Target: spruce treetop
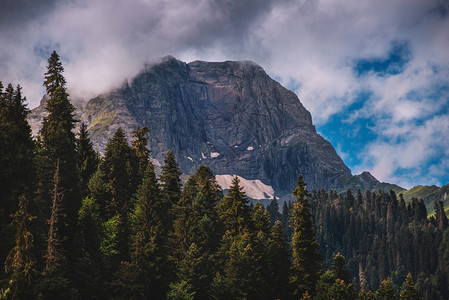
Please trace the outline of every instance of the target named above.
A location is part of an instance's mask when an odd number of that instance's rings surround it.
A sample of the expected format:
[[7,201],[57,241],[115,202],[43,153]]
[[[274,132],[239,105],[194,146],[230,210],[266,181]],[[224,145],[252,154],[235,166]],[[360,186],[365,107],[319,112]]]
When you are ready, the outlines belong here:
[[66,81],[62,73],[63,73],[64,69],[60,60],[60,56],[54,50],[48,60],[47,72],[45,74],[44,86],[46,87],[47,94],[51,96],[57,87],[61,87],[65,89]]
[[408,273],[403,286],[403,289],[400,295],[400,299],[409,300],[417,300],[421,299],[419,295],[414,286],[415,285],[411,273]]

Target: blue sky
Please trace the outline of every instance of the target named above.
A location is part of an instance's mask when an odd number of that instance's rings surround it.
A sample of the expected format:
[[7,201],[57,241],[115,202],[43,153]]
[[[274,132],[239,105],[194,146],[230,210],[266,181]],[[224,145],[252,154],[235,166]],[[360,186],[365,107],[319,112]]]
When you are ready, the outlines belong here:
[[72,98],[87,99],[122,83],[124,79],[134,76],[143,66],[169,54],[187,62],[199,59],[213,61],[236,60],[252,60],[258,63],[274,78],[297,93],[304,106],[311,112],[318,131],[331,142],[354,174],[367,170],[381,181],[396,183],[407,188],[418,184],[441,185],[449,183],[449,42],[449,2],[445,0],[242,0],[34,0],[17,0],[4,2],[0,14],[0,81],[21,84],[31,107],[37,106],[43,93],[42,78],[49,53],[55,48],[62,57]]

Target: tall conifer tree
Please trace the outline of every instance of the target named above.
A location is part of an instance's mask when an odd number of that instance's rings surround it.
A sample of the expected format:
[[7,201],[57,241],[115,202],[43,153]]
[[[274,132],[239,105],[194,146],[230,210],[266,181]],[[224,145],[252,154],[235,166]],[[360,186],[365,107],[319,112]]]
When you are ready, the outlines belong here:
[[319,245],[316,239],[312,220],[312,216],[307,198],[309,195],[305,187],[306,186],[300,174],[297,181],[297,186],[293,192],[293,196],[297,198],[293,205],[290,218],[291,226],[294,230],[292,241],[293,258],[292,263],[292,275],[290,281],[294,290],[294,295],[301,296],[307,291],[313,296],[316,284],[319,278],[321,270],[321,256],[319,252]]
[[46,106],[48,114],[44,119],[40,133],[42,141],[42,148],[41,163],[47,165],[40,169],[44,172],[38,175],[42,183],[41,186],[40,200],[42,205],[49,205],[48,178],[46,178],[50,172],[43,170],[55,170],[57,162],[59,166],[59,187],[64,192],[64,196],[61,200],[61,206],[65,213],[60,216],[60,224],[58,229],[61,235],[61,240],[63,244],[63,248],[68,251],[70,266],[73,261],[74,252],[76,248],[75,236],[77,223],[78,211],[81,205],[81,197],[79,189],[78,155],[76,149],[76,139],[73,131],[77,122],[74,115],[75,107],[70,103],[66,89],[66,82],[63,73],[64,69],[61,62],[58,54],[54,51],[48,61],[47,71],[45,75],[44,85],[46,88],[48,99]]
[[180,175],[182,174],[176,162],[175,156],[172,150],[168,150],[168,151],[164,160],[164,164],[162,167],[162,171],[159,179],[160,179],[163,194],[166,196],[169,201],[170,205],[178,204],[180,197],[182,188],[181,183]]
[[232,235],[238,235],[236,234],[249,230],[250,210],[249,205],[249,201],[243,189],[239,184],[240,180],[238,176],[234,176],[230,187],[227,194],[219,203],[218,207],[220,218],[224,226],[224,231],[229,230]]
[[421,299],[421,298],[415,288],[414,285],[413,277],[412,276],[409,272],[404,282],[402,292],[401,290],[400,299],[403,300],[417,300]]
[[106,203],[107,217],[111,223],[115,217],[118,231],[116,236],[119,255],[117,258],[120,261],[129,260],[129,244],[130,235],[129,212],[132,211],[132,198],[137,189],[137,182],[134,175],[137,170],[135,154],[129,145],[122,129],[118,128],[110,140],[106,147],[105,156],[101,168],[104,175],[104,179],[110,191],[111,199]]
[[147,167],[147,163],[150,157],[150,152],[147,147],[148,139],[148,134],[150,130],[145,126],[141,128],[139,126],[136,130],[132,132],[132,136],[134,139],[131,145],[135,152],[138,162],[138,176],[142,179],[144,175],[145,171]]
[[[30,199],[34,191],[35,175],[34,152],[34,142],[31,135],[31,129],[27,121],[29,111],[25,103],[26,99],[22,97],[20,85],[15,90],[11,84],[8,85],[5,92],[3,92],[3,86],[0,81],[0,192],[0,246],[0,263],[3,264],[5,258],[8,253],[7,251],[13,247],[14,238],[14,234],[11,226],[7,226],[11,219],[10,217],[18,208],[18,200],[20,195],[25,194],[26,198]],[[0,275],[4,272],[2,268]]]
[[166,199],[162,197],[161,192],[156,177],[153,164],[149,160],[147,166],[142,183],[137,193],[136,202],[136,206],[132,217],[133,221],[134,239],[132,261],[141,273],[141,277],[144,288],[143,293],[146,298],[163,298],[168,288],[167,276],[170,270],[168,262],[168,251],[167,247],[168,239],[168,228],[167,223],[168,219],[169,207]]
[[99,158],[97,154],[94,149],[87,130],[87,126],[82,122],[80,126],[79,136],[77,141],[79,169],[81,181],[80,183],[82,196],[84,198],[88,193],[88,183],[93,174],[97,171],[98,166],[99,162]]

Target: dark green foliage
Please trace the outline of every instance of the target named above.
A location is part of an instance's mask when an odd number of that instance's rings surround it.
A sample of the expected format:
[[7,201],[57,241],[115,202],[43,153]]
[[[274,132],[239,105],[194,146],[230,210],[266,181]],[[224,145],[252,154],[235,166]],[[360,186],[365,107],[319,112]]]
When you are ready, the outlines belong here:
[[252,236],[248,233],[243,233],[231,239],[228,255],[228,257],[224,265],[225,283],[231,299],[243,298],[254,299],[260,298],[263,293],[262,288],[263,281],[261,281],[261,275],[262,267],[260,263],[260,258],[256,250],[256,242]]
[[442,200],[437,202],[435,202],[434,206],[435,212],[435,216],[437,228],[441,231],[444,231],[448,226],[448,221],[444,208]]
[[[3,93],[3,86],[0,81],[0,246],[0,263],[3,264],[7,255],[9,250],[13,247],[14,241],[14,231],[12,227],[8,226],[11,220],[10,216],[18,210],[18,202],[19,196],[23,194],[30,199],[34,190],[35,173],[34,154],[34,143],[31,136],[31,130],[27,120],[29,111],[26,106],[25,101],[21,93],[21,87],[17,86],[16,91],[10,83]],[[0,278],[3,274],[2,267],[0,270]]]
[[271,225],[273,226],[277,220],[281,220],[281,215],[279,212],[279,207],[278,200],[275,196],[274,198],[267,207],[267,210],[270,216]]
[[256,233],[260,232],[266,235],[270,234],[271,228],[270,216],[269,214],[264,208],[262,204],[258,203],[257,202],[252,210],[252,212],[251,219],[253,228]]
[[222,190],[215,180],[215,176],[208,166],[200,166],[195,174],[196,183],[198,188],[198,192],[194,198],[191,206],[192,214],[192,237],[191,242],[196,244],[206,252],[213,252],[217,250],[221,236],[222,231],[216,206],[219,202],[222,194]]
[[197,247],[196,243],[192,243],[183,260],[179,264],[177,273],[179,280],[179,284],[183,282],[187,283],[190,286],[189,291],[195,295],[199,299],[204,299],[208,297],[209,293],[209,287],[213,278],[214,270],[215,268],[213,263],[212,256]]
[[198,192],[198,186],[195,175],[191,175],[185,185],[179,201],[179,205],[173,207],[173,213],[174,217],[173,226],[173,230],[171,236],[171,255],[173,262],[174,260],[176,264],[184,258],[190,246],[193,241],[192,237],[194,234],[194,229],[192,209],[192,203]]
[[[51,198],[49,194],[50,185],[48,176],[53,174],[57,164],[59,167],[59,180],[58,187],[64,194],[60,201],[61,210],[64,210],[59,217],[60,224],[58,229],[63,249],[68,252],[68,266],[72,268],[75,258],[75,252],[77,248],[75,236],[77,228],[78,211],[81,205],[80,181],[78,165],[78,158],[76,140],[74,131],[76,120],[74,114],[75,108],[69,101],[65,85],[65,80],[62,74],[63,68],[58,55],[54,51],[48,61],[47,71],[44,83],[46,87],[49,98],[46,104],[46,109],[49,113],[44,119],[40,132],[42,143],[40,153],[38,156],[39,162],[38,175],[40,180],[38,194],[38,203],[48,210],[51,206]],[[48,213],[44,212],[43,216],[48,217]]]
[[375,294],[371,291],[369,291],[362,290],[359,294],[357,299],[364,300],[376,300],[377,298]]
[[226,231],[230,231],[231,234],[235,235],[249,230],[250,209],[248,205],[249,201],[239,184],[240,181],[237,175],[232,179],[232,183],[226,195],[220,202],[218,205],[218,208],[220,219],[223,224]]
[[68,276],[67,253],[62,244],[64,236],[61,232],[61,229],[64,225],[62,199],[63,201],[65,195],[60,185],[60,165],[58,160],[54,177],[54,188],[52,193],[53,197],[49,224],[46,253],[45,254],[45,266],[38,284],[38,290],[43,294],[44,298],[66,298],[73,294],[73,290],[71,281]]
[[[148,288],[146,285],[146,280],[149,274],[146,274],[144,270],[139,265],[134,262],[122,261],[117,270],[114,274],[114,278],[111,284],[112,292],[111,294],[119,299],[151,299],[150,295],[153,296],[148,294]],[[161,291],[154,293],[155,299],[163,299],[161,296]]]
[[16,232],[15,239],[15,246],[10,252],[6,260],[5,266],[5,270],[9,277],[9,285],[11,292],[11,296],[18,299],[31,297],[32,286],[35,280],[36,266],[36,262],[33,256],[34,239],[32,234],[29,230],[31,223],[35,217],[31,216],[28,211],[28,201],[23,194],[19,198],[19,202],[18,209],[12,217],[12,224]]
[[178,204],[180,198],[181,192],[181,180],[180,178],[181,172],[176,162],[174,153],[169,149],[164,160],[164,164],[162,167],[162,171],[159,179],[161,183],[162,190],[164,195],[169,201],[170,205]]
[[382,281],[380,285],[378,290],[376,291],[376,295],[377,299],[386,300],[393,300],[397,299],[396,293],[395,293],[393,285],[390,277],[387,279]]
[[131,145],[135,152],[138,162],[138,174],[139,178],[143,178],[147,165],[147,163],[150,157],[150,152],[147,148],[148,139],[147,134],[149,133],[149,129],[145,126],[137,129],[132,133],[133,140]]
[[192,291],[192,287],[185,281],[181,281],[183,282],[174,283],[170,284],[170,289],[168,293],[167,294],[167,299],[172,300],[191,300],[196,299],[195,296],[195,292]]
[[47,72],[45,74],[44,86],[46,87],[47,95],[52,96],[55,91],[58,87],[65,87],[66,81],[63,75],[64,69],[60,60],[60,56],[54,50],[48,60]]
[[315,291],[315,286],[318,280],[321,269],[321,256],[319,252],[319,245],[315,237],[315,233],[309,204],[307,199],[308,193],[306,189],[301,175],[298,176],[297,185],[293,193],[297,200],[293,204],[293,209],[291,210],[290,225],[294,230],[292,241],[293,258],[292,263],[292,275],[290,281],[294,290],[294,295],[300,296],[307,291],[313,296]]
[[93,197],[87,197],[83,199],[78,216],[78,227],[80,231],[78,236],[80,240],[81,250],[81,256],[78,260],[75,266],[75,278],[77,285],[77,289],[81,298],[85,298],[100,299],[105,293],[105,288],[102,276],[105,271],[104,268],[103,256],[101,252],[102,228],[102,219],[100,215],[100,207]]
[[79,135],[77,142],[78,155],[80,178],[80,186],[82,193],[82,197],[86,197],[88,194],[88,184],[90,179],[93,174],[97,171],[99,163],[99,158],[97,154],[94,150],[88,134],[87,128],[85,124],[81,123]]
[[110,209],[110,205],[111,193],[110,186],[107,181],[106,177],[100,167],[91,177],[88,184],[89,195],[94,199],[95,203],[97,203],[99,207],[100,221],[105,222],[110,214],[107,209]]
[[[102,174],[97,174],[97,176],[104,175],[100,178],[96,178],[100,194],[100,198],[104,197],[107,192],[110,196],[110,199],[99,199],[100,206],[104,205],[105,207],[108,231],[110,235],[108,250],[119,261],[129,260],[130,255],[129,245],[130,237],[130,229],[129,214],[132,209],[132,196],[135,192],[139,183],[135,175],[138,169],[137,161],[135,153],[129,145],[122,129],[118,128],[106,146],[105,156],[100,167]],[[102,182],[106,183],[107,190],[103,189],[104,186]]]
[[316,292],[316,296],[314,299],[322,300],[329,299],[357,299],[357,295],[353,289],[352,284],[348,284],[343,281],[335,276],[334,272],[328,271],[322,274],[317,284]]
[[170,266],[168,260],[168,238],[169,206],[166,199],[162,196],[151,161],[148,161],[147,166],[142,183],[136,195],[136,202],[135,209],[132,215],[132,224],[134,240],[133,244],[132,263],[137,266],[136,273],[139,271],[139,277],[143,286],[141,293],[146,298],[162,298],[166,294],[168,287],[167,279],[170,273]]
[[200,166],[195,174],[190,177],[184,188],[179,201],[179,205],[173,207],[174,216],[175,215],[172,238],[173,259],[177,265],[178,283],[186,282],[198,298],[205,298],[209,293],[209,287],[213,278],[216,268],[213,262],[213,254],[218,248],[222,232],[216,207],[222,193],[221,189],[216,182],[214,174],[209,167],[204,166]]
[[345,258],[339,253],[337,253],[337,254],[334,258],[332,264],[332,271],[336,278],[344,281],[346,284],[351,283],[351,276],[347,269],[346,262]]
[[400,299],[403,300],[417,300],[421,299],[415,289],[413,279],[411,274],[409,272],[405,280],[402,291],[401,290]]
[[[330,266],[335,255],[338,251],[347,258],[347,268],[351,275],[351,281],[357,289],[376,291],[380,283],[390,277],[396,294],[409,271],[418,278],[416,288],[420,295],[428,299],[447,299],[447,290],[444,283],[446,272],[439,271],[439,266],[445,261],[435,245],[440,245],[444,233],[437,226],[435,219],[429,221],[426,217],[425,207],[421,201],[415,200],[407,204],[393,193],[375,192],[366,192],[363,196],[359,191],[355,197],[329,192],[320,191],[312,193],[312,209],[314,213],[317,238],[320,243],[325,265]],[[441,214],[441,220],[446,216]]]
[[277,221],[272,228],[272,241],[269,248],[270,253],[268,266],[270,271],[271,276],[270,280],[274,298],[277,299],[288,299],[290,294],[289,280],[291,263],[290,261],[291,253],[289,245],[280,221]]
[[101,170],[111,195],[110,203],[107,203],[106,209],[108,218],[110,218],[117,214],[121,215],[126,214],[130,207],[130,201],[133,194],[136,190],[139,183],[135,178],[134,175],[137,169],[135,153],[129,145],[122,129],[119,127],[109,141],[105,149],[105,155],[101,166]]

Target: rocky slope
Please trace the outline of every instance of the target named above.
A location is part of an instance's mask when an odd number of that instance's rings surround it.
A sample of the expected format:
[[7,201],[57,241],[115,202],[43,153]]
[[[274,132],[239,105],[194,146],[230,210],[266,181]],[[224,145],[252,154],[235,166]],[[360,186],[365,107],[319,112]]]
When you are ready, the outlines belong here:
[[[261,67],[250,61],[216,63],[197,61],[186,64],[172,57],[166,57],[160,63],[147,67],[139,74],[120,88],[92,99],[78,109],[79,118],[87,124],[96,149],[102,151],[115,130],[121,126],[128,135],[139,126],[146,126],[151,129],[149,145],[153,157],[161,163],[167,150],[172,149],[175,153],[182,171],[187,174],[193,172],[201,164],[209,165],[217,175],[237,174],[248,180],[259,180],[265,185],[273,188],[278,197],[292,191],[299,173],[303,174],[309,189],[337,188],[342,178],[351,178],[351,172],[336,153],[333,147],[316,132],[310,114],[302,105],[296,95],[269,77]],[[35,128],[42,116],[42,108],[36,108],[30,117]]]

